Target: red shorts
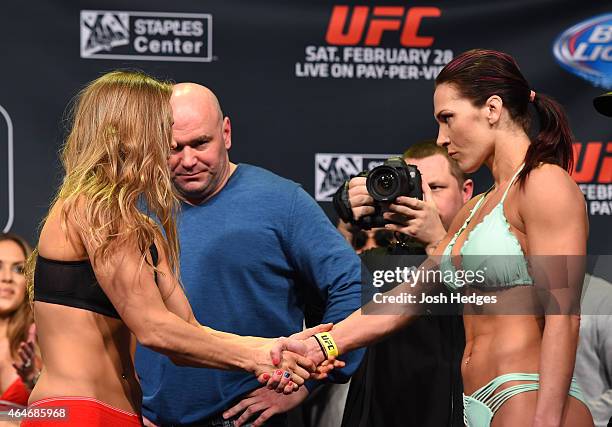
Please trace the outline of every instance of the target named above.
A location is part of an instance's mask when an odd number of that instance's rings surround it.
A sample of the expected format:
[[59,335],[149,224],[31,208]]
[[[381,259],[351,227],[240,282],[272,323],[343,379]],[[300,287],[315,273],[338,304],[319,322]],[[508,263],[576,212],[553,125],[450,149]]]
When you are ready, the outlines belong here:
[[[21,426],[33,427],[52,426],[86,426],[96,427],[119,426],[142,426],[141,417],[137,415],[111,406],[94,398],[84,397],[55,397],[36,401],[28,406],[28,414],[32,417],[23,419]],[[37,413],[37,409],[46,409]]]

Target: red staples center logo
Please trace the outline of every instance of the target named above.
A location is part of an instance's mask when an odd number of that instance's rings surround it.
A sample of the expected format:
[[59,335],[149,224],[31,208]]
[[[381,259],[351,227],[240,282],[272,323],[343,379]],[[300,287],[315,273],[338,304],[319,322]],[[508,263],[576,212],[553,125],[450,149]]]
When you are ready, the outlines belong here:
[[579,186],[586,198],[589,208],[590,215],[612,215],[612,142],[605,143],[597,141],[592,141],[585,144],[581,143],[574,143],[573,146],[575,163],[575,167],[572,176]]
[[423,29],[424,25],[442,17],[442,10],[437,7],[370,6],[360,5],[356,6],[336,5],[331,9],[325,35],[325,45],[308,44],[304,50],[304,61],[295,63],[295,76],[302,78],[380,79],[417,80],[434,80],[445,65],[453,59],[453,51],[449,49],[433,48],[436,42],[435,31],[431,26]]
[[0,211],[0,231],[7,233],[12,225],[14,217],[14,198],[13,175],[13,128],[12,121],[6,109],[0,105],[0,161],[2,166],[0,170],[2,174],[0,177],[0,206],[2,206],[2,211]]
[[399,31],[401,27],[400,44],[406,47],[429,47],[433,45],[435,38],[430,36],[420,36],[418,32],[421,22],[425,18],[438,18],[442,14],[438,7],[412,7],[407,9],[403,7],[393,6],[377,6],[372,8],[371,15],[369,6],[355,6],[352,11],[352,16],[347,26],[348,17],[350,12],[350,6],[334,6],[327,30],[326,41],[332,45],[358,45],[362,39],[369,17],[369,24],[367,33],[363,41],[365,46],[380,46],[384,31]]

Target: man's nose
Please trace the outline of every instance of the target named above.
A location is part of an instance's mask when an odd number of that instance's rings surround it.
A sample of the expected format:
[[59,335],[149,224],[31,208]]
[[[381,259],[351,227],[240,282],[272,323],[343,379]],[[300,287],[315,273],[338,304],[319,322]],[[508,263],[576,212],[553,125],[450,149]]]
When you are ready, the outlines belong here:
[[182,151],[181,165],[184,167],[189,169],[193,167],[197,163],[197,159],[194,152],[193,148],[189,147],[190,146],[185,146]]

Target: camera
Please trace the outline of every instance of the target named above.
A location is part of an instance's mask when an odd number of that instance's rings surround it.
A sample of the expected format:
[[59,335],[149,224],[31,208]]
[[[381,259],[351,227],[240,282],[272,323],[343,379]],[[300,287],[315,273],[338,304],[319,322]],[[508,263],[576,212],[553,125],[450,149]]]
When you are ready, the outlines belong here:
[[388,205],[400,196],[407,196],[423,200],[421,175],[416,165],[407,165],[401,157],[393,157],[386,160],[382,165],[361,173],[356,176],[366,177],[366,187],[368,192],[374,200],[375,213],[361,217],[358,221],[354,220],[348,196],[348,180],[341,186],[334,196],[333,201],[336,211],[343,220],[354,224],[365,229],[381,227],[391,222],[384,219],[383,214],[387,211]]

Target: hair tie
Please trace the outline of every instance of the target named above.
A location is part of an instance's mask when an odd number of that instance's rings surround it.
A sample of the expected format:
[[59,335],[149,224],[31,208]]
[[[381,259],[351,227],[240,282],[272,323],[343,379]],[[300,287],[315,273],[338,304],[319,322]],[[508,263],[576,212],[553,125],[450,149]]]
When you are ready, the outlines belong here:
[[536,93],[535,91],[531,90],[530,89],[529,102],[533,103],[535,99]]

